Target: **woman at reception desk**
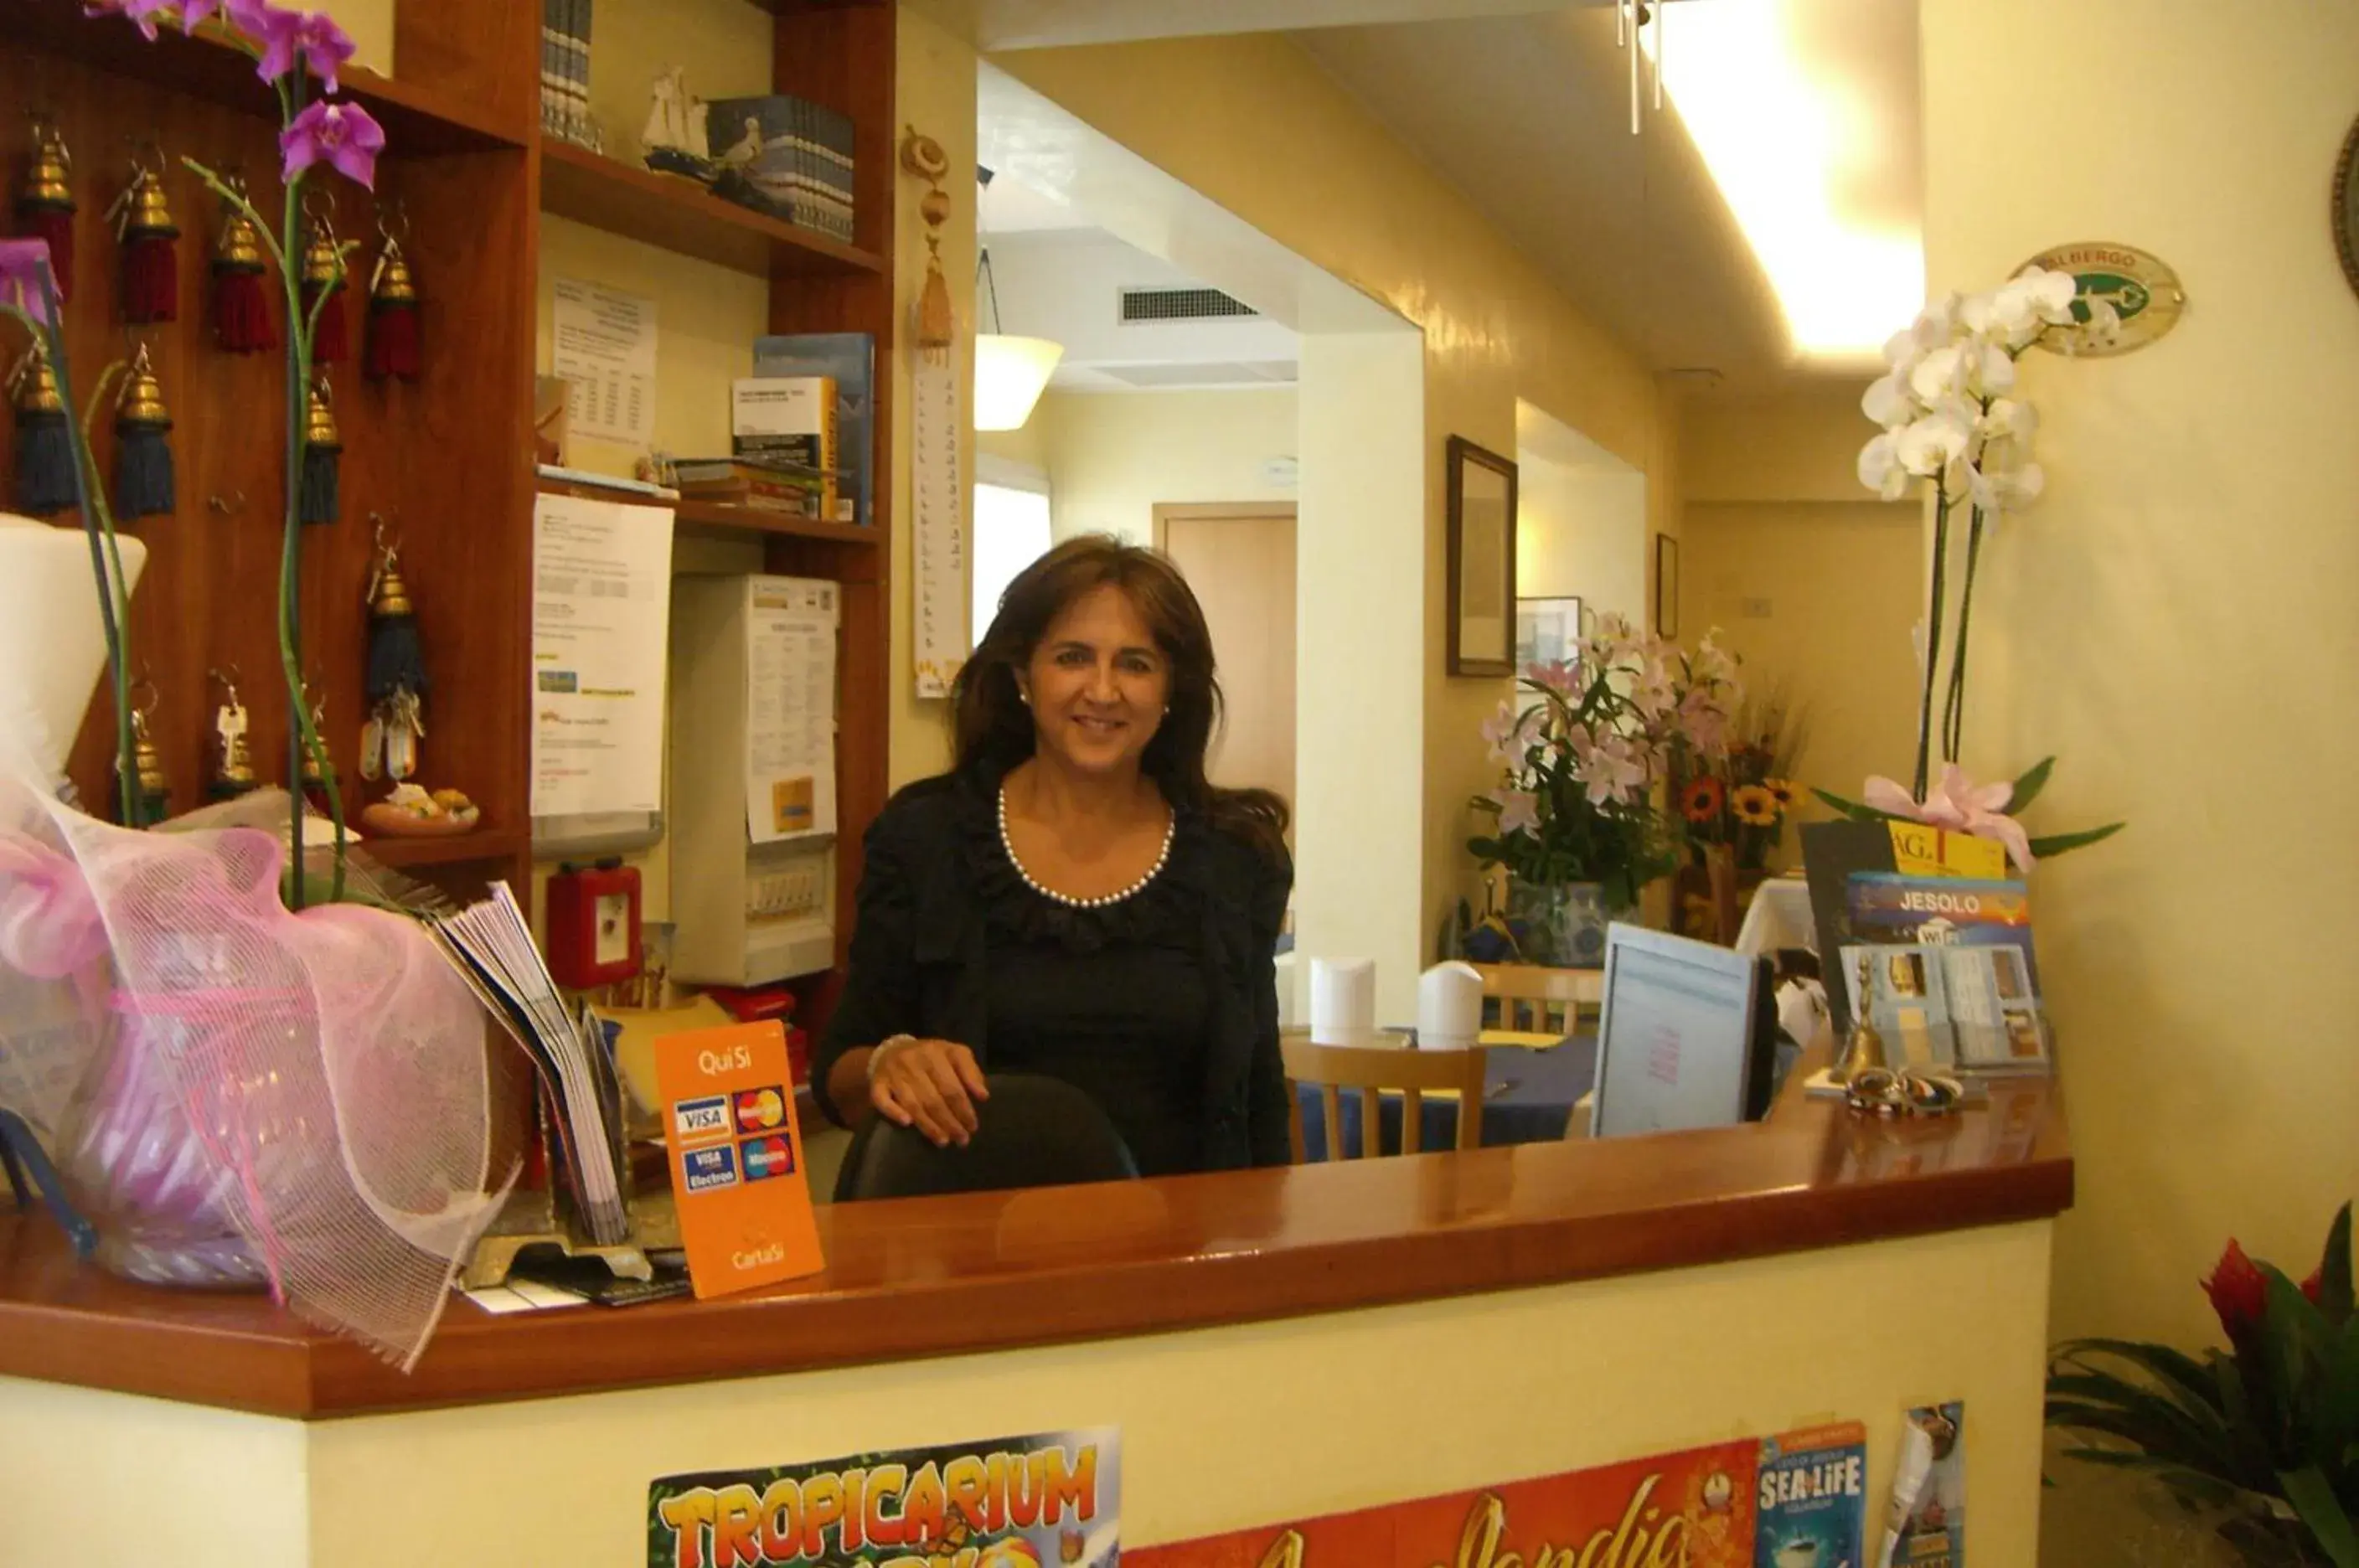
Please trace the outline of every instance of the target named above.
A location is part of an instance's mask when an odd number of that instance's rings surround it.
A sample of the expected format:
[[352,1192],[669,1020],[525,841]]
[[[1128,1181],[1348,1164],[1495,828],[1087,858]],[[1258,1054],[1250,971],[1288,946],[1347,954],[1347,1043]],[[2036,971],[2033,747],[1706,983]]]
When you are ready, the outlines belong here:
[[[1162,555],[1101,536],[1060,544],[1016,577],[955,689],[955,768],[900,793],[868,832],[847,987],[817,1052],[812,1079],[824,1111],[850,1126],[879,1117],[945,1149],[1014,1141],[1037,1147],[929,1162],[926,1171],[957,1188],[995,1185],[1012,1158],[1036,1179],[1091,1177],[1131,1167],[1147,1176],[1285,1163],[1289,1147],[1272,959],[1290,886],[1283,802],[1265,791],[1216,789],[1206,779],[1206,753],[1221,713],[1213,651],[1202,611],[1180,572]],[[1049,1095],[1058,1112],[994,1105],[994,1077],[1007,1073],[1051,1079],[1079,1094]],[[842,1195],[861,1197],[865,1149],[856,1144]],[[1096,1146],[1111,1149],[1105,1169],[1086,1162]]]

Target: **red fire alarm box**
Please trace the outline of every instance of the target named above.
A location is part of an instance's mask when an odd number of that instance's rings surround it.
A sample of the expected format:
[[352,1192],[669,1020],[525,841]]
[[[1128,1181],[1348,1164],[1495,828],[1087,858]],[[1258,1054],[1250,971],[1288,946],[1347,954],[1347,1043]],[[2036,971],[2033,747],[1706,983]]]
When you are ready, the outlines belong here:
[[643,962],[640,877],[637,869],[624,867],[618,859],[606,859],[586,868],[565,863],[547,882],[547,954],[552,977],[569,988],[586,990],[637,975]]

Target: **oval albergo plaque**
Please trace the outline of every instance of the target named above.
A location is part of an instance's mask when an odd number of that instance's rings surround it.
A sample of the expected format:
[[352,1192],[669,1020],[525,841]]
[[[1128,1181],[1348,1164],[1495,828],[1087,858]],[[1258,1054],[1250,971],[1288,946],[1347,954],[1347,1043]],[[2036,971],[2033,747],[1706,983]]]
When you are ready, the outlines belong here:
[[2104,299],[2119,316],[2119,332],[2111,343],[2093,341],[2079,325],[2068,333],[2042,337],[2039,346],[2088,358],[2124,354],[2155,342],[2178,323],[2187,299],[2176,272],[2158,257],[2135,247],[2104,242],[2084,242],[2051,247],[2025,263],[2071,275],[2078,284],[2073,310],[2077,323],[2086,325],[2091,299]]

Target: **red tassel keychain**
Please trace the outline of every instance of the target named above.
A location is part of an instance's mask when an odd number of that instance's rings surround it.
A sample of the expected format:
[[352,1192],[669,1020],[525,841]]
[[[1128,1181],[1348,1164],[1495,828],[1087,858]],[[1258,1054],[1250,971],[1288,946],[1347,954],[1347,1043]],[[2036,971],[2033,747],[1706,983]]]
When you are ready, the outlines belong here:
[[304,251],[299,276],[302,305],[308,316],[317,306],[316,327],[311,357],[313,365],[327,365],[344,362],[349,356],[349,332],[343,299],[347,268],[332,226],[331,201],[329,210],[311,212],[310,236]]
[[124,320],[136,324],[172,322],[178,319],[179,286],[177,240],[180,232],[172,218],[161,176],[162,160],[159,152],[153,167],[134,160],[132,180],[108,213],[115,222],[124,250]]
[[72,159],[55,121],[46,114],[36,111],[31,116],[31,147],[26,175],[16,194],[14,208],[24,235],[48,243],[54,287],[60,300],[71,300],[74,257],[74,219],[78,209],[71,191]]
[[382,247],[372,276],[364,371],[371,380],[394,376],[414,381],[420,373],[420,308],[413,276],[401,245],[409,233],[406,213],[397,201],[390,206],[390,216],[381,208],[379,221]]
[[[276,349],[278,344],[266,286],[267,265],[255,223],[238,205],[224,200],[211,264],[213,290],[213,318],[217,343],[226,352],[243,354]],[[230,174],[223,182],[242,199],[246,191],[241,176]]]

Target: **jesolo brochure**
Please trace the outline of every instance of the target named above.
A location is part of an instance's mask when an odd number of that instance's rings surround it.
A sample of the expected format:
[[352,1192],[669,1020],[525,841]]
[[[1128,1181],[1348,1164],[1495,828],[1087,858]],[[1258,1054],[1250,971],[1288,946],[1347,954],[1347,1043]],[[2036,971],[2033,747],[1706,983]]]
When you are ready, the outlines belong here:
[[1854,872],[1847,880],[1843,972],[1851,1009],[1866,1011],[1895,1063],[1916,1070],[1991,1074],[2044,1072],[2049,1060],[2033,952],[2027,891],[2022,882]]

